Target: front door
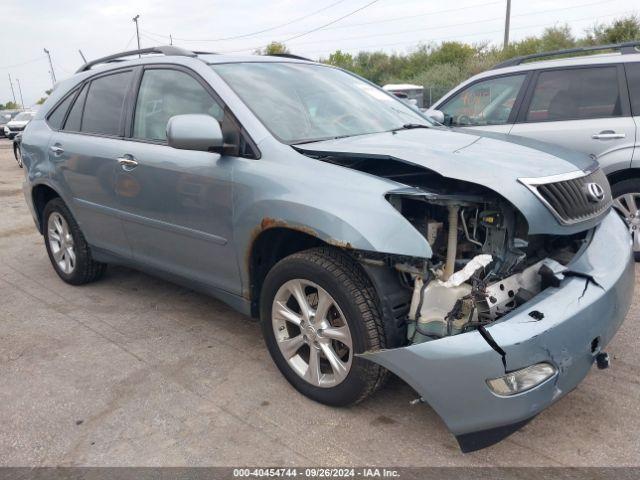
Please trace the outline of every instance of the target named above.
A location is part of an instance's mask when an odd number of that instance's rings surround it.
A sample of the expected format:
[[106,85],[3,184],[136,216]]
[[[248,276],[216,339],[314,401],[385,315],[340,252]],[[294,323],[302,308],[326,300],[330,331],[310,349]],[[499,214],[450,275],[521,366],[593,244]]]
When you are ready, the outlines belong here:
[[198,113],[211,115],[225,125],[224,110],[199,79],[188,72],[178,69],[147,67],[143,73],[136,101],[131,136],[124,144],[119,152],[115,180],[115,190],[127,237],[131,245],[134,259],[145,265],[236,294],[240,293],[239,271],[232,243],[232,193],[231,170],[234,160],[233,156],[197,151],[180,150],[169,147],[166,140],[166,126],[169,118],[176,115]]
[[633,154],[636,132],[635,122],[631,116],[622,66],[612,65],[546,70],[538,72],[516,123],[512,129],[510,134],[528,137],[583,152],[597,158],[606,173],[624,168],[629,168]]
[[526,73],[494,77],[476,82],[464,88],[438,107],[443,113],[445,117],[445,124],[450,126],[502,133],[509,133],[516,114],[515,108],[526,78]]

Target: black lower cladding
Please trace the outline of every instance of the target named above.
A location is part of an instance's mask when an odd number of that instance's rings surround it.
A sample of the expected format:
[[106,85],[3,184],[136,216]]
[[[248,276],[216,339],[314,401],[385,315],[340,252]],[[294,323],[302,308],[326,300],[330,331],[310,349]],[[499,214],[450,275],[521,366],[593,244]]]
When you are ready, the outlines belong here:
[[468,453],[488,447],[501,441],[524,426],[536,416],[508,425],[489,429],[481,431],[455,436],[463,453]]

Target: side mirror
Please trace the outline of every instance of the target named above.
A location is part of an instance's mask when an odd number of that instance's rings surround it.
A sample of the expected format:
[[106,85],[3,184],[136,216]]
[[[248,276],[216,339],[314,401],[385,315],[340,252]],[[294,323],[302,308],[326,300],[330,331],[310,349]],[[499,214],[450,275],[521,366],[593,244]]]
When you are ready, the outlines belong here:
[[167,124],[166,133],[169,146],[178,149],[213,152],[222,153],[223,143],[224,145],[223,136],[219,122],[214,118],[208,115],[202,114],[185,114],[171,117]]
[[433,110],[429,109],[428,111],[427,109],[426,115],[433,120],[439,123],[444,124],[445,120],[445,116],[443,112],[439,110]]

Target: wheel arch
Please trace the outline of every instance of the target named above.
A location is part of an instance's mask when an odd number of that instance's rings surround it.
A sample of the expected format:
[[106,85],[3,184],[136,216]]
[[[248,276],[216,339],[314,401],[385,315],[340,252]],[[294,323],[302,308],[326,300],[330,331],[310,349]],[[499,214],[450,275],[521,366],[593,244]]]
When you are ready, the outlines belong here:
[[42,235],[44,233],[43,218],[44,209],[47,203],[54,198],[63,198],[54,188],[47,184],[42,183],[34,186],[31,191],[31,196],[36,217],[36,222],[38,230]]
[[627,168],[608,173],[607,177],[611,185],[613,185],[622,181],[632,179],[640,179],[640,168]]
[[278,226],[261,231],[251,245],[247,260],[249,277],[248,296],[251,302],[251,316],[257,318],[259,314],[259,303],[262,286],[269,271],[276,263],[287,256],[310,248],[329,245],[316,236],[304,231]]

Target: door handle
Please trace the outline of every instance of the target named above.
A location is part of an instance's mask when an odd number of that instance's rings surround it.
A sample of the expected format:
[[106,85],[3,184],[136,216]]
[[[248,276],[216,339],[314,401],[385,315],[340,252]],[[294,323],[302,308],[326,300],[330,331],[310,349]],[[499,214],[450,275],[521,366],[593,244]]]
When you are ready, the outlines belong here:
[[122,168],[122,169],[126,171],[130,171],[137,167],[138,163],[133,157],[129,155],[124,156],[116,158],[118,162]]
[[592,139],[603,140],[617,139],[621,139],[626,137],[626,133],[616,133],[615,131],[611,130],[605,130],[593,135],[592,134]]
[[58,144],[50,146],[51,153],[52,152],[57,156],[62,155],[60,154],[64,153],[64,149],[59,145],[56,145]]

